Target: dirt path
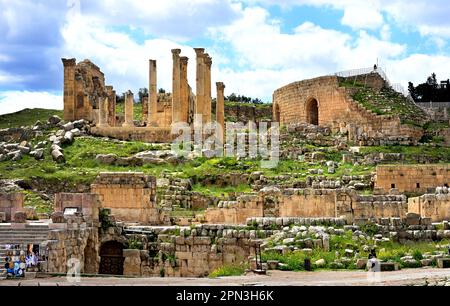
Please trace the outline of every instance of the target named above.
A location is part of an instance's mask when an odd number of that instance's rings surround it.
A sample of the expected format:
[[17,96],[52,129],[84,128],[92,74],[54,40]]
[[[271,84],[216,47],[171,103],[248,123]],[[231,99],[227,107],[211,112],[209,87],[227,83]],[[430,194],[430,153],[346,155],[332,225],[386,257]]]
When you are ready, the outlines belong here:
[[[240,286],[244,285],[253,286],[284,286],[288,285],[295,286],[330,286],[334,285],[349,286],[357,286],[377,285],[381,286],[392,285],[407,285],[423,283],[425,279],[432,280],[450,278],[450,269],[408,269],[392,272],[384,272],[374,276],[369,276],[365,271],[336,271],[302,272],[269,271],[267,276],[254,275],[250,275],[235,277],[226,277],[214,279],[202,278],[133,278],[100,277],[81,278],[81,283],[75,285],[88,286],[150,286],[154,285],[175,286]],[[42,278],[26,280],[4,280],[0,281],[0,286],[69,286],[74,284],[67,281],[66,277],[56,277],[52,278]]]

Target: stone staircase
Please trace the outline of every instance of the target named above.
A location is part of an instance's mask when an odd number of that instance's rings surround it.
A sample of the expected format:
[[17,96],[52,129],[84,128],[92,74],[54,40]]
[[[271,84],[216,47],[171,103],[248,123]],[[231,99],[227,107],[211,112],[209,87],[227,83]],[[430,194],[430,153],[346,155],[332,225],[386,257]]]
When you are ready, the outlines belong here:
[[[30,226],[28,225],[23,228],[0,227],[0,279],[4,278],[6,277],[5,260],[7,253],[12,251],[14,256],[19,256],[21,250],[26,252],[28,244],[39,244],[48,239],[49,230],[48,226]],[[17,249],[9,250],[6,249],[6,245],[17,246],[19,247]]]
[[48,226],[29,226],[20,229],[6,228],[0,228],[0,245],[11,244],[38,244],[46,240],[48,236],[49,230]]

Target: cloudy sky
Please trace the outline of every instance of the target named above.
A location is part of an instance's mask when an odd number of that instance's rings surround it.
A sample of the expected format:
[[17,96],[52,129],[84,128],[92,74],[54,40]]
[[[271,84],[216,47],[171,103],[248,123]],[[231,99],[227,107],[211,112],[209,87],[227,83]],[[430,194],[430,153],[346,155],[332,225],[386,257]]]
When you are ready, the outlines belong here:
[[106,80],[120,92],[130,89],[136,92],[139,88],[148,86],[148,58],[158,60],[158,88],[171,89],[171,48],[182,48],[182,54],[190,58],[189,75],[190,85],[195,87],[195,57],[192,47],[205,47],[213,59],[212,82],[223,81],[226,85],[226,95],[233,92],[270,101],[272,93],[276,88],[294,81],[351,69],[373,66],[377,59],[393,83],[422,82],[434,71],[440,80],[450,78],[450,7],[447,0],[282,0],[98,0],[0,0],[0,114],[12,112],[28,107],[62,108],[63,72],[61,58],[92,59],[106,75]]

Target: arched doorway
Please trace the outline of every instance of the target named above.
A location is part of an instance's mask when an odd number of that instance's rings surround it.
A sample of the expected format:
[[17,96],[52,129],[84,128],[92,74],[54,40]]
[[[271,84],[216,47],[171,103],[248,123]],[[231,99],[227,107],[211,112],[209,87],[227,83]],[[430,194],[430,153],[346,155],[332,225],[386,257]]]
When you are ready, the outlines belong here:
[[307,123],[315,125],[319,125],[319,119],[318,102],[316,99],[312,98],[313,99],[308,100],[306,104],[306,117]]
[[99,274],[123,275],[123,265],[124,261],[123,254],[123,244],[116,241],[109,241],[104,243],[101,247],[100,254],[101,259],[100,262]]

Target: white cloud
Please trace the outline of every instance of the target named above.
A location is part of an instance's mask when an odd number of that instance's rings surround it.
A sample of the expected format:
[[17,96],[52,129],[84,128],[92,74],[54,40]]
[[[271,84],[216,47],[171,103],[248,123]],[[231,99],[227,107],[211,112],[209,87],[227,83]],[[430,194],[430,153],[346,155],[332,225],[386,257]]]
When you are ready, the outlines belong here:
[[211,31],[212,36],[223,44],[229,44],[235,52],[235,59],[240,64],[238,69],[232,70],[231,68],[220,71],[222,77],[228,84],[227,91],[243,93],[247,95],[263,97],[269,99],[275,89],[290,82],[328,74],[343,70],[370,67],[376,63],[377,58],[386,59],[394,59],[404,54],[406,46],[379,39],[361,30],[356,37],[335,30],[323,28],[310,22],[305,22],[295,28],[292,34],[287,34],[282,32],[279,24],[272,22],[267,11],[261,8],[246,8],[241,19],[228,26],[217,28]]
[[387,73],[392,81],[401,83],[406,88],[408,81],[412,81],[415,85],[425,82],[427,77],[433,73],[436,73],[438,80],[449,78],[450,62],[450,56],[437,55],[413,54],[405,58],[393,61],[388,61]]
[[101,21],[104,25],[115,26],[120,25],[141,30],[148,34],[164,38],[168,38],[178,41],[185,41],[197,37],[202,37],[208,27],[222,25],[230,22],[239,16],[240,4],[234,4],[228,0],[202,0],[190,1],[182,0],[160,1],[124,0],[105,0],[99,1],[81,0],[80,11],[86,16],[93,17]]
[[5,84],[12,84],[19,83],[23,81],[23,77],[16,75],[11,74],[7,72],[0,70],[0,85]]
[[380,11],[378,11],[376,7],[372,5],[368,2],[360,3],[356,4],[352,4],[351,6],[344,7],[344,15],[341,20],[341,24],[349,26],[355,29],[376,29],[383,25],[384,20],[382,15]]
[[166,39],[157,39],[147,40],[141,44],[134,41],[128,34],[109,31],[100,23],[96,20],[91,18],[78,15],[80,16],[72,16],[62,30],[62,35],[65,42],[63,53],[63,57],[73,58],[74,56],[78,61],[88,58],[101,68],[105,75],[107,83],[114,86],[118,93],[123,92],[130,89],[136,93],[140,87],[148,87],[148,59],[157,59],[158,75],[158,87],[171,91],[172,69],[172,58],[171,49],[178,48],[182,48],[182,55],[186,55],[190,58],[189,73],[190,79],[196,81],[192,78],[194,71],[195,53],[191,47],[179,44]]
[[417,30],[422,36],[436,36],[450,38],[450,7],[447,0],[370,0],[366,1],[356,0],[285,0],[281,1],[275,0],[242,0],[243,2],[269,6],[274,5],[279,6],[285,9],[295,6],[302,6],[306,5],[323,8],[326,7],[338,10],[343,11],[344,15],[340,23],[349,26],[356,30],[359,29],[377,29],[383,27],[387,21],[392,21],[405,31],[410,29]]
[[6,91],[4,92],[0,92],[0,115],[5,114],[16,112],[26,108],[35,108],[56,109],[63,110],[63,98],[61,95],[57,95],[47,92],[40,92],[18,91]]

